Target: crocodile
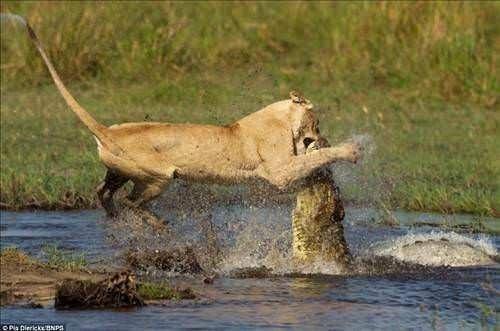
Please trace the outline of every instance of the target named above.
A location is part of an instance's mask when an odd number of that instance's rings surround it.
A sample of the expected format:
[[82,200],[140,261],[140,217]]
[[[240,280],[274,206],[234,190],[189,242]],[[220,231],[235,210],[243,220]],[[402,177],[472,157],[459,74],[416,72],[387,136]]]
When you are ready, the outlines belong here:
[[[310,263],[315,261],[330,262],[336,263],[340,266],[347,267],[352,259],[344,236],[343,220],[345,215],[339,189],[333,179],[332,172],[327,168],[322,168],[307,178],[296,195],[296,203],[292,218],[293,244],[293,257],[296,263]],[[307,153],[313,153],[317,150],[328,145],[325,139],[313,144],[307,148]]]

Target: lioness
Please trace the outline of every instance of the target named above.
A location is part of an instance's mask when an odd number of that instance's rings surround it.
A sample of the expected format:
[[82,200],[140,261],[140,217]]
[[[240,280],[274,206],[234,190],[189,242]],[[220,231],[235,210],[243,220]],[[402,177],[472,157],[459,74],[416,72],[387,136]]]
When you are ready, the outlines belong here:
[[105,179],[98,189],[98,198],[110,217],[115,214],[113,194],[129,180],[135,184],[128,198],[128,204],[136,208],[142,208],[148,202],[159,195],[174,178],[180,178],[184,180],[223,183],[236,183],[254,181],[265,181],[282,190],[288,189],[299,180],[305,178],[316,169],[341,160],[356,162],[360,154],[360,147],[352,143],[345,143],[336,147],[324,148],[314,153],[305,154],[306,147],[313,142],[322,139],[311,103],[297,93],[292,92],[289,99],[274,103],[227,126],[157,123],[126,123],[107,127],[99,123],[82,107],[76,101],[66,88],[30,25],[20,16],[9,14],[1,15],[23,23],[46,65],[59,91],[69,106],[84,124],[93,134],[97,142],[99,158],[107,168]]

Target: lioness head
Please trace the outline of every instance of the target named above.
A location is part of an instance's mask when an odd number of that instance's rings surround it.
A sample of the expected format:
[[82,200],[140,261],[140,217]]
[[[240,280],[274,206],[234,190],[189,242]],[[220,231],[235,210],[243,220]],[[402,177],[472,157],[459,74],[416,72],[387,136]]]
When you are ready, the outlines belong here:
[[293,91],[290,94],[293,109],[292,130],[296,155],[305,154],[309,145],[313,144],[323,147],[329,146],[327,140],[321,136],[319,128],[319,122],[313,111],[313,104],[297,92]]

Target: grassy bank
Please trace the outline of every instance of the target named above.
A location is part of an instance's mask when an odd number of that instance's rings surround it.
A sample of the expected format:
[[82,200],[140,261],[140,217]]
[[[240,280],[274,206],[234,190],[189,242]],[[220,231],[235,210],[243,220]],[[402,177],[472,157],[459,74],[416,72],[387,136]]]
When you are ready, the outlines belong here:
[[[2,3],[2,11],[16,12],[28,17],[44,42],[63,78],[80,101],[99,121],[108,124],[130,121],[200,122],[217,124],[228,123],[286,95],[290,89],[299,89],[317,105],[323,133],[334,143],[356,134],[370,134],[377,149],[343,189],[347,200],[381,202],[391,208],[498,215],[500,208],[500,147],[498,99],[499,5],[495,3],[333,3],[310,4],[302,3],[208,3],[114,3],[110,4]],[[22,30],[2,22],[1,47],[1,202],[3,207],[86,207],[95,205],[94,188],[105,172],[97,159],[94,141],[64,104],[51,83],[41,61]]]

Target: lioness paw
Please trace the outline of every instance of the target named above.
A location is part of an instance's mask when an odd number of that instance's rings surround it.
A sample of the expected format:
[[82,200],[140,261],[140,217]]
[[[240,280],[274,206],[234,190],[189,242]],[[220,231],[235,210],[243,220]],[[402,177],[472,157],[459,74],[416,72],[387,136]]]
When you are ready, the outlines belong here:
[[341,149],[343,155],[343,159],[350,162],[355,163],[361,158],[362,152],[362,145],[358,143],[348,142],[350,143],[344,143],[338,146],[339,149]]
[[362,155],[363,147],[361,144],[357,143],[352,143],[351,146],[350,157],[349,161],[355,163],[360,159]]

